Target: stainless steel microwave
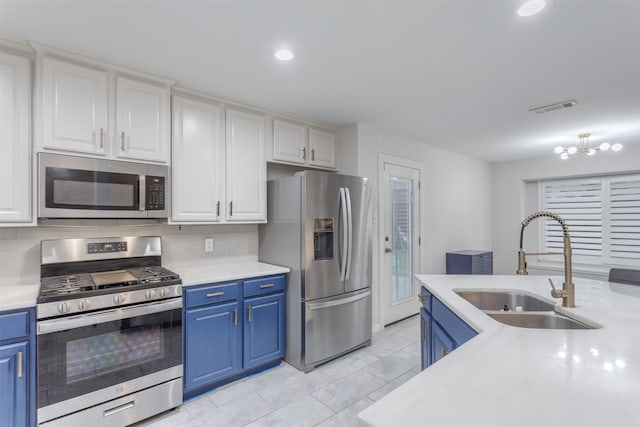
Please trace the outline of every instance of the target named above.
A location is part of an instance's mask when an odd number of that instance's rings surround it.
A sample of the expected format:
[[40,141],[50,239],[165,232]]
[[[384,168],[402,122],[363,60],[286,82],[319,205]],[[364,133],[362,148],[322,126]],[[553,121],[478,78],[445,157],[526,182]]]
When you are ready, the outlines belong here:
[[43,218],[167,218],[170,194],[169,184],[170,180],[168,166],[157,165],[43,153],[38,153],[39,190],[38,195],[38,217]]

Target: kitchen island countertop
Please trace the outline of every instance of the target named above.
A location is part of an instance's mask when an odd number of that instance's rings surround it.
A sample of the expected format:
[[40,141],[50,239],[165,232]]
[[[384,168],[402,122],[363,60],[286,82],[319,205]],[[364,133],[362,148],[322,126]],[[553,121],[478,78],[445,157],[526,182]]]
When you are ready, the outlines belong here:
[[[576,308],[561,308],[561,301],[550,297],[548,279],[544,276],[487,276],[417,275],[420,283],[477,331],[478,335],[359,414],[359,427],[416,426],[640,426],[640,287],[576,278]],[[556,311],[582,321],[602,327],[594,330],[548,330],[517,328],[497,322],[456,294],[453,289],[510,289],[526,291],[556,303]],[[558,277],[553,281],[561,286],[562,279]]]

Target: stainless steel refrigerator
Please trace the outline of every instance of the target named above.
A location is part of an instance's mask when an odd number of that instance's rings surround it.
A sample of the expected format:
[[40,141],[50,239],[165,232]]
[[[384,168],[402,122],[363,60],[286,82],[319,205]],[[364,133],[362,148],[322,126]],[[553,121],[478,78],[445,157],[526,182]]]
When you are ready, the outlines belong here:
[[290,267],[286,301],[286,361],[297,368],[308,372],[318,365],[360,347],[370,344],[372,324],[371,311],[371,243],[370,190],[367,178],[312,171],[305,171],[290,177],[268,182],[268,223],[260,225],[259,257],[261,261]]

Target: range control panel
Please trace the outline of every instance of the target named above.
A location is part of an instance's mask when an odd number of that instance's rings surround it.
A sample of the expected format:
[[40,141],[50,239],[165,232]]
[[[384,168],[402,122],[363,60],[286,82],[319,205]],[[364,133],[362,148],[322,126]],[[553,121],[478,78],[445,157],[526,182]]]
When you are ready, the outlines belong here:
[[128,250],[127,242],[104,242],[100,243],[88,243],[87,248],[88,246],[88,254],[103,253],[127,252]]

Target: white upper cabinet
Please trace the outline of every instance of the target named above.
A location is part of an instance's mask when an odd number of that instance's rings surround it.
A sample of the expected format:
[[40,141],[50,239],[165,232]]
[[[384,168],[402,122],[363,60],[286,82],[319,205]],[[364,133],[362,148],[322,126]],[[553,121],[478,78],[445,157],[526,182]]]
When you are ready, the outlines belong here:
[[42,124],[43,128],[42,139],[42,149],[55,149],[80,153],[99,155],[107,155],[107,104],[108,94],[107,90],[108,80],[107,72],[60,61],[45,57],[42,62],[42,95],[43,109]]
[[273,148],[271,160],[276,162],[309,166],[326,169],[335,169],[335,136],[328,132],[322,131],[299,124],[275,119],[273,122]]
[[226,205],[224,195],[225,170],[224,109],[220,106],[174,95],[172,99],[172,117],[173,121],[172,136],[172,201],[171,218],[172,222],[219,222],[224,220]]
[[168,161],[169,141],[169,91],[165,88],[118,76],[116,80],[117,130],[118,148],[116,152],[117,157],[139,160],[148,160],[162,162]]
[[39,51],[39,91],[41,99],[38,111],[40,128],[36,128],[36,151],[64,152],[72,154],[156,163],[168,163],[170,152],[170,87],[173,82],[122,69],[100,62],[69,54],[70,59],[56,51],[52,54],[45,50]]
[[31,117],[31,82],[30,59],[0,51],[0,206],[0,221],[1,225],[24,224],[32,223],[31,182],[31,143],[30,139]]
[[307,151],[307,131],[306,127],[278,120],[274,120],[273,125],[273,159],[286,162],[304,165],[306,163]]
[[226,109],[226,196],[227,202],[226,221],[241,221],[262,222],[266,221],[266,165],[264,151],[265,116],[232,109]]
[[310,128],[308,137],[309,141],[309,159],[308,161],[309,165],[328,168],[335,168],[335,137],[332,133],[325,132]]

